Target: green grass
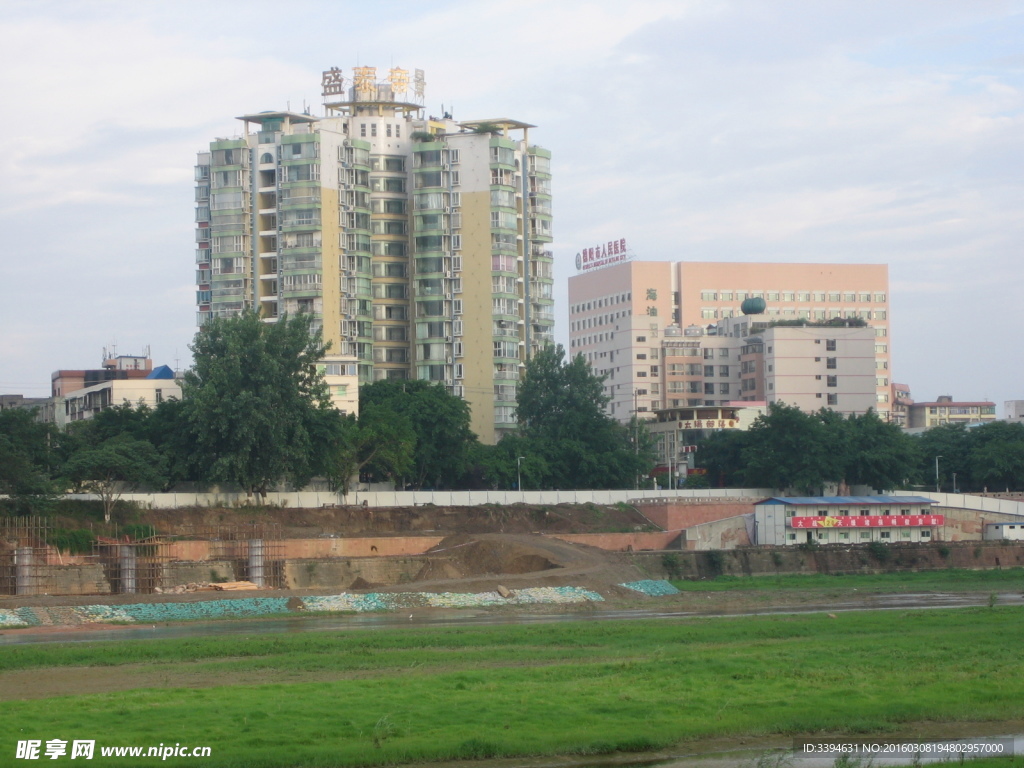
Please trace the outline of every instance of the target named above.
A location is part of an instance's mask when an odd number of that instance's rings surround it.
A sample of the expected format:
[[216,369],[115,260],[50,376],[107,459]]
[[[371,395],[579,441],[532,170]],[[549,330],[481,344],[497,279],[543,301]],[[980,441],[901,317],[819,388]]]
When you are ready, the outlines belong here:
[[952,569],[914,572],[909,571],[868,574],[795,574],[756,576],[720,576],[713,579],[691,580],[671,580],[672,584],[682,591],[782,590],[852,589],[889,593],[931,591],[953,592],[960,591],[1018,591],[1024,589],[1024,568],[983,570]]
[[[440,630],[361,631],[280,636],[7,647],[0,656],[0,670],[63,668],[100,665],[112,675],[131,675],[135,664],[158,668],[167,679],[198,670],[225,682],[236,672],[307,673],[302,682],[192,689],[162,688],[0,703],[0,754],[12,754],[17,739],[96,739],[99,745],[155,745],[161,742],[211,746],[213,754],[203,766],[312,766],[375,765],[468,758],[652,750],[703,737],[828,733],[881,734],[928,721],[1005,721],[1024,717],[1024,658],[1017,647],[1024,630],[1024,609],[998,607],[954,610],[843,613],[834,620],[822,615],[683,620],[594,622]],[[92,764],[124,764],[124,758],[97,759]],[[165,765],[186,765],[196,759],[171,759]]]

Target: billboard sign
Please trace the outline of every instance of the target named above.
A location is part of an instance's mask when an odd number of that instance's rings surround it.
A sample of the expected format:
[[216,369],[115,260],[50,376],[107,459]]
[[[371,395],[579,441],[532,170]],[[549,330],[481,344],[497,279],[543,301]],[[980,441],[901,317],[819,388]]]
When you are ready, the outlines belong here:
[[597,246],[585,248],[576,254],[576,269],[583,272],[631,260],[634,256],[628,251],[626,240],[622,238],[597,245]]

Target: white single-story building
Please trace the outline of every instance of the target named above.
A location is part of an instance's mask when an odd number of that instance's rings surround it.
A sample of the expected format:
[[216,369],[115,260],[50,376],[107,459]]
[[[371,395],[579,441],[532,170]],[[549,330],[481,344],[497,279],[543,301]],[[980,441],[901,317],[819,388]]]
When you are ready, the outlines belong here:
[[939,539],[945,516],[933,514],[931,508],[935,501],[926,497],[904,496],[866,496],[826,497],[772,497],[755,505],[754,543],[758,545],[841,544],[865,544],[875,541],[886,543],[909,542],[926,542]]
[[1024,520],[1019,523],[989,523],[985,524],[983,536],[984,540],[1024,540]]

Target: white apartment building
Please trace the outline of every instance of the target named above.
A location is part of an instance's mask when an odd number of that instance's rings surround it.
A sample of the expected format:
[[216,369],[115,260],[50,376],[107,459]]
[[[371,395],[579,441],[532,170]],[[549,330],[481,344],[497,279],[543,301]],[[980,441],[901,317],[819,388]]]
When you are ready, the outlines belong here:
[[196,169],[197,323],[255,308],[268,323],[284,314],[313,313],[333,354],[355,365],[359,383],[391,378],[435,381],[470,403],[473,430],[487,443],[513,428],[516,390],[527,357],[553,339],[553,305],[550,152],[529,143],[529,124],[506,118],[470,121],[424,115],[424,73],[392,68],[380,79],[374,67],[355,67],[350,77],[339,68],[323,72],[324,115],[273,110],[241,116],[242,135],[214,140],[198,157]]

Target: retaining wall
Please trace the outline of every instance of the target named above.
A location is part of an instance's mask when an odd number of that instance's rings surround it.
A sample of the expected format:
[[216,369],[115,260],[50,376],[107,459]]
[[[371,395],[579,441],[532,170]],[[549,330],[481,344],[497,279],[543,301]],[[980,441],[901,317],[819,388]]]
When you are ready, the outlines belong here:
[[746,520],[751,515],[741,515],[695,525],[686,529],[683,535],[685,550],[696,550],[731,549],[752,546]]
[[755,504],[766,497],[761,496],[742,499],[708,498],[672,499],[644,501],[637,504],[637,509],[652,522],[667,531],[677,531],[701,524],[753,513]]
[[1024,567],[1024,544],[993,542],[966,542],[945,544],[885,544],[886,562],[879,562],[866,547],[838,545],[808,551],[793,547],[735,549],[728,551],[687,551],[664,553],[640,553],[618,556],[642,568],[653,578],[682,578],[689,579],[712,578],[721,575],[752,576],[798,573],[808,574],[829,573],[870,573],[896,571],[942,570],[950,568],[978,569]]

